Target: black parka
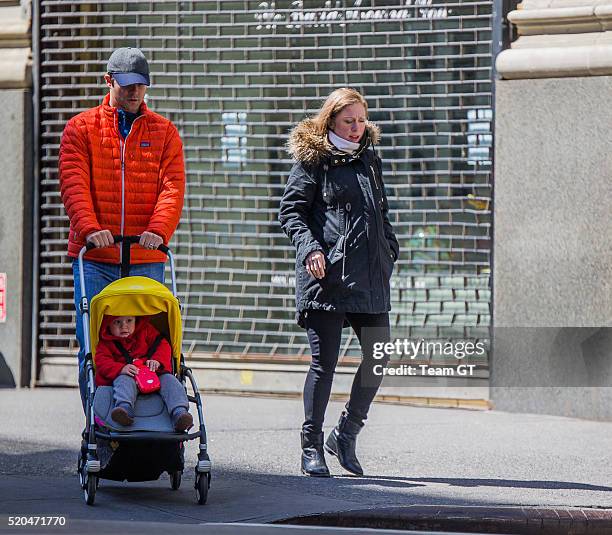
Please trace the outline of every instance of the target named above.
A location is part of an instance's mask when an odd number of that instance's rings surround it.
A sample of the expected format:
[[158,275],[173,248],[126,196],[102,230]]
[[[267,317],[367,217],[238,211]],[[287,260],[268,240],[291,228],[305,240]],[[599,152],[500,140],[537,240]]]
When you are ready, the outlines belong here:
[[[381,313],[390,310],[390,279],[394,263],[399,256],[399,246],[388,217],[388,204],[382,179],[382,164],[372,145],[378,142],[379,130],[374,124],[368,123],[360,149],[352,156],[339,151],[328,142],[327,135],[318,135],[311,120],[307,119],[299,124],[290,134],[288,145],[289,152],[295,160],[281,201],[279,218],[282,228],[296,248],[296,320],[304,328],[304,313],[310,309],[344,312]],[[326,257],[325,277],[317,280],[306,271],[305,261],[309,254],[320,249]]]

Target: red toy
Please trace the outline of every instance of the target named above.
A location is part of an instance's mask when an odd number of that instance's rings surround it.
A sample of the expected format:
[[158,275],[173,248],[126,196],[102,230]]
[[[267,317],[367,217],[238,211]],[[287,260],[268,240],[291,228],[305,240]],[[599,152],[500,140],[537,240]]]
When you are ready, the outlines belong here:
[[157,373],[150,370],[145,364],[145,359],[136,359],[131,363],[137,366],[139,370],[137,375],[134,378],[139,391],[143,394],[149,394],[160,390],[160,382]]

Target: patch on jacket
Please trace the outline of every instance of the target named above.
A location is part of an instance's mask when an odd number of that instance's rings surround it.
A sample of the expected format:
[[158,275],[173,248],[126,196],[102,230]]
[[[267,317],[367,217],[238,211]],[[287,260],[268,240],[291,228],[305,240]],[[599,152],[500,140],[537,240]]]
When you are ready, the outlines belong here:
[[149,141],[142,141],[140,144],[141,147],[150,147],[150,145],[151,145]]

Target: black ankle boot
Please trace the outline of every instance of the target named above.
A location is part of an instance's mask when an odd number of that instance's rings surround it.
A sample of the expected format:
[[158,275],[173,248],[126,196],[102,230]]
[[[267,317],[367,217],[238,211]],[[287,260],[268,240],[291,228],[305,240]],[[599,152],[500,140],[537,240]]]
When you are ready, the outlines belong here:
[[306,434],[302,431],[301,436],[302,455],[301,460],[301,471],[306,475],[317,477],[330,477],[330,473],[325,461],[323,447],[323,433],[313,434]]
[[337,457],[341,466],[346,470],[356,475],[363,475],[363,470],[356,456],[355,450],[357,434],[360,432],[363,425],[348,419],[347,413],[344,410],[337,425],[331,432],[325,444],[325,450],[329,453]]

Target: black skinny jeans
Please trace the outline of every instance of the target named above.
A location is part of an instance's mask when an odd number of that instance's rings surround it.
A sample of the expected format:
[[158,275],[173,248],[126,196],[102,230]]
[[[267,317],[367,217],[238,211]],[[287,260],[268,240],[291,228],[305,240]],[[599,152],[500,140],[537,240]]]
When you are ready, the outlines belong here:
[[374,374],[374,366],[379,365],[386,366],[389,358],[373,359],[373,342],[387,343],[390,339],[389,313],[374,314],[334,312],[308,309],[305,320],[312,356],[311,363],[304,386],[304,399],[305,419],[303,430],[305,434],[321,434],[326,409],[330,396],[334,372],[338,361],[343,323],[346,318],[358,337],[362,350],[362,360],[353,381],[350,397],[346,407],[349,419],[359,423],[366,419],[370,405],[377,392],[384,376]]

